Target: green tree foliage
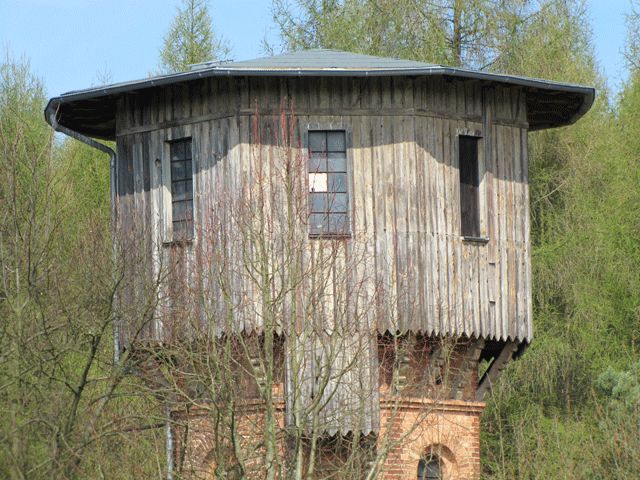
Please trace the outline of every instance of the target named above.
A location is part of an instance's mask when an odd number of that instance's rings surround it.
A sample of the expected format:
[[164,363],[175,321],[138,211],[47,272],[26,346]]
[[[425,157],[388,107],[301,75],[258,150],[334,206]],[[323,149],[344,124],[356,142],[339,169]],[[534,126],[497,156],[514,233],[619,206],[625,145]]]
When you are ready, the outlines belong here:
[[627,40],[624,51],[625,58],[628,68],[632,71],[637,71],[640,67],[640,3],[636,0],[631,0],[631,10],[627,17]]
[[293,5],[286,0],[274,0],[273,7],[274,19],[279,26],[284,48],[288,50],[311,48],[332,48],[375,55],[390,56],[456,66],[485,67],[496,61],[509,41],[535,8],[526,0],[511,1],[481,0],[441,0],[435,1],[413,0],[295,0]]
[[[0,478],[13,479],[132,478],[160,476],[157,451],[163,443],[162,430],[143,428],[153,422],[154,402],[148,400],[134,379],[123,375],[127,362],[114,364],[112,344],[112,296],[118,281],[117,267],[111,257],[108,160],[74,141],[58,142],[42,118],[45,99],[41,82],[31,74],[28,64],[8,58],[0,64],[0,196],[0,374]],[[132,440],[138,447],[130,451]]]
[[604,83],[596,71],[584,4],[556,2],[531,23],[506,59],[516,73],[595,85],[599,95],[593,110],[574,127],[529,134],[533,257],[535,340],[526,354],[506,371],[489,402],[484,418],[484,461],[487,478],[636,478],[637,458],[632,452],[638,446],[628,440],[638,436],[638,410],[630,411],[632,422],[624,425],[613,414],[612,398],[599,390],[597,379],[609,368],[628,369],[637,358],[640,293],[640,215],[637,206],[640,198],[633,130],[639,127],[633,112],[637,107],[637,88],[632,81],[617,102],[615,111],[611,111]]
[[627,369],[622,371],[609,367],[598,377],[596,384],[601,400],[597,411],[598,429],[603,434],[604,440],[603,470],[612,472],[612,478],[633,478],[640,469],[640,425],[637,421],[640,417],[640,362],[636,362]]
[[211,60],[222,59],[229,53],[229,49],[225,41],[216,35],[212,28],[212,24],[206,0],[183,0],[169,30],[164,39],[164,43],[160,55],[160,69],[162,73],[169,73],[189,70],[189,65]]

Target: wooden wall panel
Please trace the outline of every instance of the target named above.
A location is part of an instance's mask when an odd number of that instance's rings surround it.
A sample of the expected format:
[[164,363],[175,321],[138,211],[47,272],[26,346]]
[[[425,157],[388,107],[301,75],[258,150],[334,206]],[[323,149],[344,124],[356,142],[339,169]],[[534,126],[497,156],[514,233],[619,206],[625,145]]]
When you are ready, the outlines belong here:
[[[281,79],[239,78],[203,80],[178,87],[163,87],[141,95],[127,95],[118,102],[118,189],[117,214],[119,257],[126,267],[118,302],[124,328],[120,328],[121,343],[145,340],[165,342],[200,331],[217,335],[234,332],[272,331],[288,334],[287,370],[289,390],[297,383],[304,405],[313,406],[315,397],[327,402],[321,418],[330,432],[354,428],[367,432],[378,429],[377,332],[407,332],[523,341],[532,339],[529,233],[527,130],[524,97],[518,89],[484,87],[477,83],[432,79]],[[352,234],[347,240],[309,239],[307,233],[307,177],[304,138],[309,125],[318,128],[343,128],[348,132]],[[162,156],[166,154],[166,141],[187,136],[193,138],[195,239],[189,243],[165,244]],[[461,130],[482,132],[485,170],[482,190],[487,243],[469,242],[460,238],[459,179],[456,137]],[[323,374],[329,385],[320,391]]]
[[[349,274],[348,290],[357,291],[357,304],[372,310],[361,316],[365,325],[374,322],[379,331],[420,331],[428,334],[477,336],[492,339],[531,340],[531,305],[526,115],[524,97],[517,88],[487,87],[478,83],[431,79],[279,79],[242,78],[205,80],[178,87],[163,87],[148,94],[124,96],[118,107],[118,220],[123,239],[134,230],[146,232],[142,246],[153,253],[146,271],[149,285],[139,288],[138,298],[147,292],[159,306],[145,335],[161,340],[176,332],[169,325],[169,289],[156,279],[182,261],[186,290],[208,290],[219,284],[220,268],[228,277],[208,305],[199,305],[200,325],[221,335],[233,323],[238,330],[262,329],[261,295],[255,282],[247,281],[246,257],[260,253],[256,244],[248,252],[230,229],[243,227],[233,217],[261,206],[262,211],[287,208],[280,182],[286,148],[282,147],[282,124],[293,121],[296,141],[289,146],[289,157],[303,163],[302,139],[307,124],[343,126],[350,132],[353,233],[347,250],[351,257],[339,261]],[[164,142],[189,130],[194,142],[196,237],[192,243],[178,246],[163,245],[161,233],[161,177],[156,161],[163,153]],[[457,160],[457,132],[461,129],[480,130],[485,141],[484,211],[488,243],[465,242],[460,236],[459,179]],[[282,239],[273,237],[268,253],[273,267],[286,266],[273,274],[274,294],[283,290],[283,273],[291,262]],[[306,239],[303,208],[299,206],[295,242],[307,249],[329,242]],[[288,310],[305,294],[288,292]],[[287,233],[283,226],[270,226],[272,235]],[[264,185],[263,198],[258,198],[256,178]],[[268,215],[269,221],[280,222],[286,215]],[[281,106],[288,109],[288,118],[280,117]],[[229,305],[237,320],[228,321]],[[295,188],[305,191],[302,178]]]

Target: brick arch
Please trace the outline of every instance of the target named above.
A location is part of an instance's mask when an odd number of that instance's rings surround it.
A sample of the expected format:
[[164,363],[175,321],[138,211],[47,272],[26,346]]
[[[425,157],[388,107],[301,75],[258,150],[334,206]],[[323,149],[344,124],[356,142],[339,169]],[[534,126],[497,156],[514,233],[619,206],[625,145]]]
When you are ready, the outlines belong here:
[[174,459],[176,472],[182,477],[192,480],[208,480],[213,478],[213,470],[210,466],[210,461],[215,445],[211,430],[210,420],[204,410],[193,409],[189,412],[183,411],[176,411],[171,414],[174,421],[173,432],[175,444]]
[[[459,470],[457,461],[454,452],[445,445],[441,443],[434,443],[426,447],[420,457],[428,459],[431,457],[436,457],[440,459],[443,478],[445,480],[455,479],[459,478]],[[418,465],[416,462],[416,470]]]
[[204,457],[201,468],[205,478],[208,480],[212,480],[215,479],[215,472],[216,468],[215,457],[215,450],[213,447]]
[[441,452],[447,468],[445,479],[450,480],[480,480],[479,436],[480,424],[480,414],[484,405],[479,403],[475,403],[457,400],[445,400],[437,402],[428,399],[416,398],[404,399],[394,404],[382,397],[381,404],[381,428],[389,431],[392,438],[402,439],[396,448],[392,448],[385,460],[383,478],[387,480],[415,480],[419,460],[430,447]]
[[[216,480],[216,470],[217,466],[216,461],[216,448],[212,445],[210,449],[206,454],[202,456],[199,465],[197,480]],[[231,454],[227,454],[225,460],[230,468],[234,466],[232,461]]]

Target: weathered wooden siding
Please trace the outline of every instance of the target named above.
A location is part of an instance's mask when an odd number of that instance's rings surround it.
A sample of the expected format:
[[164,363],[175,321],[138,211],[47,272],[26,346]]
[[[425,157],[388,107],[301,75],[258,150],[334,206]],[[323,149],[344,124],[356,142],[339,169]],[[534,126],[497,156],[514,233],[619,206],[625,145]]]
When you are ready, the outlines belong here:
[[[305,154],[303,142],[307,126],[344,128],[348,131],[353,235],[349,241],[307,240],[305,226],[296,228],[294,237],[301,264],[308,264],[310,247],[332,263],[333,272],[341,265],[346,279],[326,275],[321,278],[335,287],[335,297],[352,297],[342,315],[356,317],[362,328],[376,326],[378,331],[406,331],[483,337],[489,339],[532,339],[529,246],[526,101],[520,90],[438,78],[302,79],[232,78],[206,80],[122,98],[118,108],[118,217],[123,237],[132,237],[131,246],[144,246],[135,279],[125,279],[124,304],[133,305],[132,299],[153,295],[155,279],[163,279],[162,271],[169,268],[171,281],[159,281],[159,294],[151,302],[160,304],[152,315],[136,314],[146,322],[141,336],[163,341],[185,326],[185,314],[170,315],[179,293],[209,290],[208,301],[190,307],[202,326],[209,326],[218,334],[231,328],[250,331],[265,323],[260,294],[242,266],[247,259],[246,242],[237,220],[258,196],[256,177],[272,178],[261,190],[267,194],[261,211],[276,210],[268,219],[277,222],[286,203],[276,181],[282,170],[282,107],[288,111],[288,122],[293,121],[290,155],[298,159]],[[161,175],[156,160],[162,158],[164,141],[191,135],[193,143],[196,238],[187,245],[162,244]],[[467,130],[478,131],[483,137],[486,172],[481,192],[487,243],[467,242],[460,237],[459,196],[456,134]],[[291,271],[295,251],[280,238],[287,229],[271,225],[270,266],[285,265]],[[281,308],[284,316],[300,300],[301,292],[290,293]],[[224,301],[212,300],[222,294],[215,286],[223,276],[226,288]],[[271,281],[287,283],[276,271]],[[123,342],[134,333],[123,328]],[[229,320],[229,305],[233,305],[234,321]],[[146,275],[148,285],[135,284]],[[224,276],[215,266],[224,263]],[[342,246],[335,252],[330,251],[337,242]]]

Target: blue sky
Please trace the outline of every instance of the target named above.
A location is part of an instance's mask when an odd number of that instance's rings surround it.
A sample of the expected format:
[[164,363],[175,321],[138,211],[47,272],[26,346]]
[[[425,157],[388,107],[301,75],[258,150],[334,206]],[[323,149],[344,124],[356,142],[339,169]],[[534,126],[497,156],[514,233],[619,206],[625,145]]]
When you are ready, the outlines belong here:
[[[163,37],[174,17],[179,0],[0,0],[0,48],[15,57],[28,59],[34,73],[43,79],[48,95],[52,96],[71,90],[102,84],[105,78],[113,82],[130,80],[145,77],[156,68]],[[262,41],[265,37],[271,42],[278,42],[277,33],[272,21],[271,0],[209,0],[215,31],[228,40],[232,48],[231,57],[235,59],[247,59],[263,56]],[[630,8],[630,0],[588,0],[597,58],[612,90],[617,91],[626,76],[622,54],[625,38],[624,15]]]

